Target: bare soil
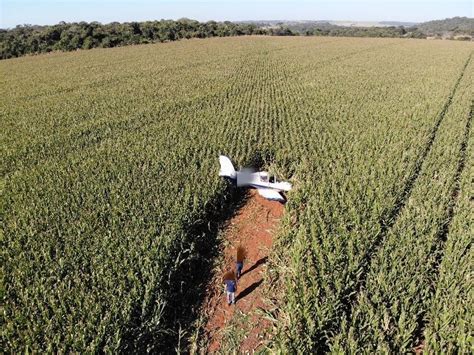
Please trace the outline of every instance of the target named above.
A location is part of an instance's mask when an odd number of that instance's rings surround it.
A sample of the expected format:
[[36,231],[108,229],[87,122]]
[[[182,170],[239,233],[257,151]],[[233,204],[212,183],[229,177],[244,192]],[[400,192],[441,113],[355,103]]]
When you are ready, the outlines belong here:
[[[253,353],[262,343],[262,333],[269,327],[269,322],[263,319],[261,312],[257,312],[258,308],[265,309],[263,298],[264,277],[267,259],[272,246],[272,236],[276,231],[278,224],[284,212],[284,206],[280,203],[264,199],[253,189],[247,202],[229,222],[225,234],[223,263],[221,268],[209,286],[203,311],[207,322],[204,328],[209,345],[206,352],[215,352],[219,350],[222,338],[222,331],[232,319],[235,313],[239,311],[248,316],[249,321],[245,323],[245,331],[247,335],[240,345],[239,349],[234,349],[242,353]],[[242,275],[237,284],[236,305],[228,306],[221,277],[227,271],[236,269],[236,250],[239,245],[243,245],[247,250],[247,257],[244,263]]]
[[419,355],[424,353],[424,351],[425,345],[424,340],[422,340],[419,345],[414,348],[413,351],[416,355]]

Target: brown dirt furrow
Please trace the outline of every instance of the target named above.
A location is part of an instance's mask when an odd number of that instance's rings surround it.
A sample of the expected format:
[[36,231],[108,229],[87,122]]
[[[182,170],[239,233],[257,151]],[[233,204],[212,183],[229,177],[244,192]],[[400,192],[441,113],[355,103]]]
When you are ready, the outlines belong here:
[[[224,245],[224,253],[222,266],[208,290],[208,298],[205,303],[204,313],[207,319],[204,329],[209,344],[207,352],[215,352],[220,349],[223,330],[233,318],[236,312],[240,312],[246,316],[248,320],[245,324],[245,331],[247,335],[243,340],[237,350],[241,353],[251,353],[261,345],[262,334],[269,325],[268,321],[264,320],[258,309],[265,309],[263,298],[264,277],[267,259],[272,246],[272,237],[283,214],[284,206],[277,202],[269,201],[261,197],[255,190],[251,190],[247,202],[229,222],[225,232]],[[222,279],[222,275],[229,270],[235,270],[236,249],[240,245],[246,246],[247,256],[245,261],[242,276],[237,284],[236,305],[232,306],[227,305]]]

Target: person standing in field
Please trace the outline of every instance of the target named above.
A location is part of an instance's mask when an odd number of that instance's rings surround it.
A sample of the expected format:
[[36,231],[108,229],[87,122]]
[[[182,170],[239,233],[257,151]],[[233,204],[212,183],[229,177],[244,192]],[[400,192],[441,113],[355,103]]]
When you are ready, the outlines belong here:
[[236,262],[236,271],[237,279],[239,279],[241,277],[243,266],[244,261],[246,257],[246,250],[243,246],[239,246],[237,249]]
[[224,281],[227,300],[228,305],[235,304],[235,293],[237,290],[237,282],[234,271],[229,271],[227,272],[226,272],[223,279]]

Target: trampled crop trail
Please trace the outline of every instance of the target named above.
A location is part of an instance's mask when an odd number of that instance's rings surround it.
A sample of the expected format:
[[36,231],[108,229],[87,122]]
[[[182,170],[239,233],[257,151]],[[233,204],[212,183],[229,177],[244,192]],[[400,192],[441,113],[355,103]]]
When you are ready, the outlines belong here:
[[[259,315],[257,309],[264,309],[265,305],[262,298],[263,293],[265,265],[272,243],[272,236],[276,231],[277,225],[283,213],[283,204],[266,200],[258,195],[255,191],[251,191],[248,202],[229,223],[225,235],[225,246],[222,269],[219,269],[209,287],[208,296],[203,310],[204,316],[207,320],[205,327],[205,340],[206,352],[214,352],[221,349],[225,327],[232,323],[233,317],[241,312],[249,320],[243,325],[246,336],[239,345],[239,351],[243,352],[247,351],[251,352],[260,346],[262,341],[262,334],[269,324]],[[235,270],[236,249],[239,244],[247,249],[247,257],[245,261],[242,276],[238,282],[238,288],[236,294],[236,306],[228,306],[225,297],[222,284],[222,276],[226,270]]]
[[[354,289],[346,293],[347,297],[345,313],[347,318],[351,316],[353,300],[357,299],[357,296],[364,285],[368,269],[369,271],[372,257],[383,242],[385,237],[390,229],[395,223],[400,213],[403,209],[411,195],[411,192],[421,172],[424,162],[432,147],[438,130],[452,102],[454,96],[472,57],[472,52],[463,66],[460,74],[448,98],[439,114],[427,141],[426,145],[419,158],[409,178],[408,178],[404,189],[395,202],[393,210],[384,218],[380,221],[381,225],[381,230],[377,238],[367,252],[361,263],[359,270],[363,270],[360,274],[359,278]],[[470,117],[467,123],[466,129],[460,154],[461,158],[459,167],[456,175],[458,179],[462,171],[466,148],[472,116],[472,108]],[[450,206],[450,220],[452,217],[453,211],[453,206]],[[445,228],[448,228],[450,222],[447,222]],[[447,230],[442,233],[446,236]],[[452,195],[457,194],[456,189]]]

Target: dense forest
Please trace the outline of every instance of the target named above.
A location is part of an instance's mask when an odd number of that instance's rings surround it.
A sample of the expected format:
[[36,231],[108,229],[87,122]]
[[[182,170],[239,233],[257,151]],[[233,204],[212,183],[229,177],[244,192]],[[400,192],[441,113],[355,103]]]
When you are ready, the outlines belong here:
[[43,53],[57,50],[64,51],[70,51],[80,49],[105,48],[137,44],[172,41],[182,39],[232,36],[262,34],[268,34],[265,31],[252,24],[237,24],[229,22],[211,22],[202,23],[192,20],[182,19],[177,21],[169,20],[138,22],[101,24],[97,22],[61,23],[51,26],[40,26],[22,25],[9,30],[0,30],[0,58],[4,59],[32,53]]
[[0,29],[0,59],[6,59],[31,54],[44,53],[54,51],[71,51],[80,49],[105,48],[136,44],[163,42],[193,38],[203,38],[248,35],[265,35],[288,36],[302,35],[309,36],[379,37],[392,37],[425,38],[429,36],[435,36],[452,39],[463,39],[470,40],[474,35],[474,19],[457,17],[439,21],[432,21],[414,26],[354,27],[334,25],[328,22],[317,21],[293,22],[289,23],[283,22],[274,23],[264,22],[219,22],[213,21],[203,22],[187,19],[121,23],[115,22],[108,24],[102,24],[98,22],[61,23],[50,26],[20,25],[12,29]]
[[326,36],[341,37],[339,36],[348,37],[390,37],[395,38],[399,37],[418,38],[426,38],[425,34],[417,30],[408,31],[404,26],[369,27],[358,27],[340,26],[328,23],[321,23],[316,26],[306,25],[305,24],[288,26],[290,30],[307,36]]

